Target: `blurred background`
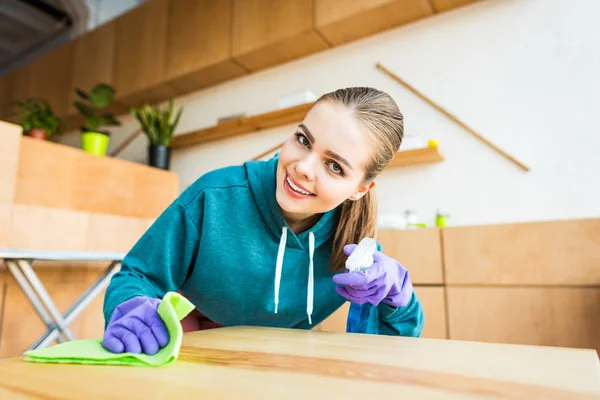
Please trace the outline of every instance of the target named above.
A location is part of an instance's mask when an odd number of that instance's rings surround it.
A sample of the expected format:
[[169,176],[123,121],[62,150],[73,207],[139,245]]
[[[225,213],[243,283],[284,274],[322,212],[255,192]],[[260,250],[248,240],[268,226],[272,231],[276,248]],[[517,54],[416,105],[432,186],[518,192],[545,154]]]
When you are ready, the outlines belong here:
[[[346,86],[371,86],[388,92],[397,102],[405,118],[405,139],[394,160],[379,177],[379,238],[384,250],[408,268],[427,313],[423,337],[600,349],[600,141],[595,120],[600,110],[600,32],[597,28],[600,2],[589,0],[0,0],[0,248],[64,252],[66,260],[33,263],[34,270],[62,314],[103,272],[107,264],[91,260],[67,261],[72,252],[127,252],[166,206],[201,175],[215,168],[271,157],[294,130],[314,100],[325,93]],[[47,328],[12,272],[3,265],[0,296],[0,357],[22,354]],[[101,293],[70,326],[76,338],[101,337],[103,326]],[[345,332],[347,305],[315,329]]]

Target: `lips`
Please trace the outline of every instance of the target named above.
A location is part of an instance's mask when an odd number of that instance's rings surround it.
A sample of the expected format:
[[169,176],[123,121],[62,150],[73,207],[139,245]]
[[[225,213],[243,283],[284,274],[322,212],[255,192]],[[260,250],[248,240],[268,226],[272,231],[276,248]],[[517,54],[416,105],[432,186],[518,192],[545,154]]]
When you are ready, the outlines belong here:
[[309,191],[301,185],[294,180],[289,174],[286,174],[284,185],[289,193],[297,197],[312,197],[317,196]]

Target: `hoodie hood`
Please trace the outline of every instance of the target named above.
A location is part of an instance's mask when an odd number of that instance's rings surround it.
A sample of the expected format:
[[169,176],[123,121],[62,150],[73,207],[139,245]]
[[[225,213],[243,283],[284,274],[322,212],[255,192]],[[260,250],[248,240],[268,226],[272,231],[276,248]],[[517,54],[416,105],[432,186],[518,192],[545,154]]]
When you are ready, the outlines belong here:
[[285,247],[308,250],[309,258],[307,284],[307,300],[306,304],[309,323],[312,324],[312,315],[314,299],[314,266],[313,257],[315,249],[327,242],[335,232],[339,218],[337,209],[324,213],[314,226],[297,235],[292,231],[284,218],[276,199],[277,173],[279,158],[278,154],[268,161],[264,162],[246,164],[249,186],[262,219],[274,240],[279,242],[276,265],[274,267],[274,312],[277,313],[278,308],[283,267],[285,259]]

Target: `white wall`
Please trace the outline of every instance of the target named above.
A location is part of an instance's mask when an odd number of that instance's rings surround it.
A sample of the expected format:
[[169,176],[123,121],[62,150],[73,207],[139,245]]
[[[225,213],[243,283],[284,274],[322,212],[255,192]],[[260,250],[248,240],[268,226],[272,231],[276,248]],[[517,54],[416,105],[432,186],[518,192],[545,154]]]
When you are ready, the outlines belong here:
[[[177,99],[186,108],[178,132],[184,132],[214,124],[218,117],[238,112],[259,113],[274,109],[281,95],[307,88],[317,95],[345,86],[373,86],[389,92],[398,103],[405,117],[405,132],[427,139],[437,138],[447,160],[438,164],[391,169],[380,176],[379,195],[381,212],[402,214],[406,208],[414,210],[430,225],[437,209],[450,213],[450,225],[481,224],[600,216],[600,134],[596,120],[600,110],[600,33],[597,20],[600,10],[600,0],[487,0],[350,44],[245,77]],[[178,151],[174,154],[173,169],[181,175],[182,189],[210,169],[243,162],[285,138],[294,128],[289,126]],[[379,61],[532,169],[529,173],[520,170],[375,68]],[[122,155],[125,159],[146,162],[145,138],[139,138]],[[124,127],[114,132],[112,149],[137,126],[126,116]],[[77,144],[78,137],[65,137],[66,142]]]

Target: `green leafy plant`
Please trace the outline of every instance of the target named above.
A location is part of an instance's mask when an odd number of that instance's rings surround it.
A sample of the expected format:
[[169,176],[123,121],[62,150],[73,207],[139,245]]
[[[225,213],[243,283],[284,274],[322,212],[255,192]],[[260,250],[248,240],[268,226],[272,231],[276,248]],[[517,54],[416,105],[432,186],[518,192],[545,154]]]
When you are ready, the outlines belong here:
[[81,127],[82,133],[89,132],[95,132],[104,134],[110,137],[110,132],[99,128],[106,126],[118,126],[122,124],[118,121],[112,113],[105,110],[113,102],[116,91],[113,87],[105,83],[99,83],[93,87],[89,93],[78,88],[75,92],[80,99],[74,102],[75,106],[85,119],[85,125]]
[[[176,127],[178,123],[183,110],[182,106],[175,115],[173,114],[174,108],[174,103],[173,98],[170,98],[166,109],[162,110],[157,106],[150,106],[146,104],[138,108],[132,108],[131,111],[140,124],[142,130],[148,138],[151,145],[161,145],[169,147],[172,141]],[[172,122],[170,121],[174,117]]]
[[14,103],[18,108],[18,112],[14,115],[18,117],[25,134],[31,129],[35,128],[45,130],[47,138],[59,133],[62,120],[55,114],[47,101],[29,98],[25,100]]

